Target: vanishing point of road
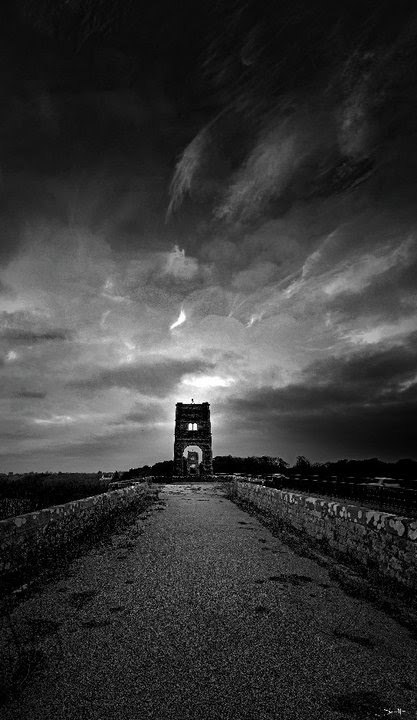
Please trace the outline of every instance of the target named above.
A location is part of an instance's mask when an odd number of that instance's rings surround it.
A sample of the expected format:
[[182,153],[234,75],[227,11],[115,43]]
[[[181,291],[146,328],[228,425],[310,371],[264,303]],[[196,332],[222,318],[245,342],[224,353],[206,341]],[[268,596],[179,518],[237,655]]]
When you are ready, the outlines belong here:
[[390,717],[417,718],[417,637],[370,603],[347,595],[324,567],[290,549],[263,524],[227,499],[222,485],[193,483],[162,486],[158,501],[144,512],[130,528],[75,560],[63,576],[46,584],[43,590],[21,602],[14,612],[14,626],[44,628],[41,650],[43,659],[19,694],[0,709],[0,718],[7,720],[298,720],[315,720]]

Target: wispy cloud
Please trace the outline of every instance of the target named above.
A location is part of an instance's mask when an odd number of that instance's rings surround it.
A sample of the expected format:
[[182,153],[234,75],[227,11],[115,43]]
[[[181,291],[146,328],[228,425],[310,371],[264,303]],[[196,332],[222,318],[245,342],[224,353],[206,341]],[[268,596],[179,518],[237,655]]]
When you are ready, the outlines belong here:
[[183,309],[184,308],[181,308],[180,313],[176,321],[170,326],[170,330],[172,330],[181,325],[187,320],[186,315]]
[[[12,468],[89,467],[138,465],[171,456],[175,401],[194,399],[212,403],[215,453],[327,454],[411,452],[416,316],[416,62],[417,14],[411,6],[393,13],[388,3],[330,7],[285,3],[194,3],[193,8],[129,3],[115,3],[110,17],[104,17],[106,4],[95,3],[99,21],[96,26],[85,7],[75,19],[68,2],[54,3],[28,0],[2,53],[9,83],[4,86],[0,295],[0,424],[3,459]],[[48,39],[48,63],[39,57],[39,27]],[[153,43],[164,48],[166,63],[142,49]],[[94,34],[94,53],[84,42]],[[113,48],[116,25],[121,48]],[[60,38],[68,37],[63,59]]]
[[155,355],[154,360],[148,357],[144,363],[105,369],[84,379],[73,380],[69,383],[69,387],[96,391],[101,389],[114,387],[130,389],[147,396],[164,397],[170,393],[186,374],[210,369],[211,363],[198,359],[180,360],[168,358],[164,360],[161,356]]
[[0,328],[0,338],[14,342],[26,344],[60,341],[65,340],[70,340],[73,336],[73,331],[58,329],[53,329],[45,331],[33,332],[26,330],[15,328],[6,328],[2,330]]

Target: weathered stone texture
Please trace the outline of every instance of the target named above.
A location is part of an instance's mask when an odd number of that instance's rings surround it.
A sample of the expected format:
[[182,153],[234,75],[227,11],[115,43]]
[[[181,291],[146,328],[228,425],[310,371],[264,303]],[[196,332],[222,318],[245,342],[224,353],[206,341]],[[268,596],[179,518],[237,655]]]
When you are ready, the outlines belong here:
[[417,589],[417,520],[413,518],[401,517],[359,506],[345,504],[341,501],[334,502],[317,497],[309,497],[303,494],[279,490],[248,483],[233,481],[231,485],[233,494],[243,501],[251,503],[264,512],[278,518],[289,525],[319,540],[327,540],[331,548],[367,567],[377,567],[380,574],[393,579],[410,588]]
[[134,502],[152,492],[147,485],[142,483],[83,499],[0,521],[0,574],[14,572],[38,561],[40,557],[54,554],[58,548],[67,546],[88,530],[92,529],[101,521],[115,512],[126,508]]
[[212,439],[210,413],[210,406],[208,402],[198,404],[190,403],[192,404],[176,403],[176,410],[174,450],[174,476],[183,477],[183,453],[187,446],[198,446],[202,452],[202,472],[206,479],[213,475],[212,447]]

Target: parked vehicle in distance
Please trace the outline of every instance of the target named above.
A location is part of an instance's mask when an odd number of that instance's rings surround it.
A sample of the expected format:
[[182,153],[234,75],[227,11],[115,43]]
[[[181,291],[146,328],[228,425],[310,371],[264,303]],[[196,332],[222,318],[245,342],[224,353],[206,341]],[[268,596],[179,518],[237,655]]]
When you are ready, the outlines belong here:
[[248,479],[249,482],[255,484],[262,484],[263,477],[261,476],[250,476]]
[[385,477],[376,477],[371,480],[364,483],[360,483],[363,485],[377,487],[383,487],[400,488],[402,484],[397,480],[393,478]]
[[116,473],[114,472],[99,472],[98,474],[100,479],[103,481],[105,481],[109,482],[113,481],[114,477]]
[[283,481],[288,480],[287,476],[281,473],[273,473],[275,474],[268,475],[263,477],[261,484],[266,487],[274,487],[278,488],[282,486]]

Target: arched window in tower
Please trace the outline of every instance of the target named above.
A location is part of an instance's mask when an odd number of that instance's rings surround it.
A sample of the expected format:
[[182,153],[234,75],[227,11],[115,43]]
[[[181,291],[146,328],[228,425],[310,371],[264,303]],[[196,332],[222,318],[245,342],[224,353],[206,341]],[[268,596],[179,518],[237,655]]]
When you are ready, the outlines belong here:
[[197,423],[193,423],[193,428],[192,426],[193,431],[197,431],[198,427],[197,429]]
[[188,431],[192,431],[193,429],[193,425],[192,423],[188,423]]

